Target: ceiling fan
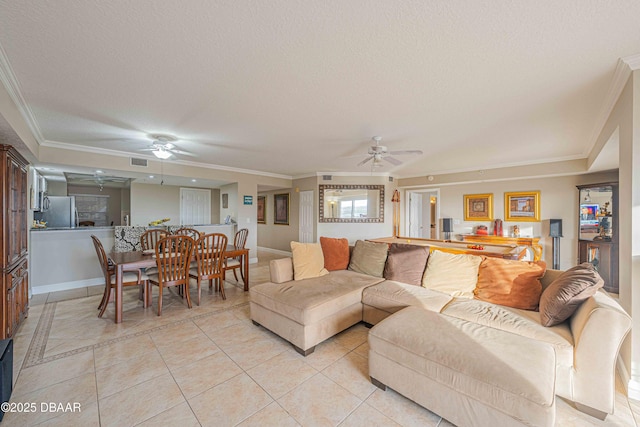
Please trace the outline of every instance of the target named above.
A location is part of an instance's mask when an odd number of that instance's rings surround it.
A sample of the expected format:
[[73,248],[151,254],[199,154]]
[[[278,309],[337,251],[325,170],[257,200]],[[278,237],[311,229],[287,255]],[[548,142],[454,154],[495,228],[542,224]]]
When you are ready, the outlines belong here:
[[420,150],[410,150],[388,151],[387,147],[379,144],[383,138],[379,136],[375,136],[371,139],[376,143],[370,147],[368,151],[368,156],[357,165],[361,166],[373,160],[372,167],[382,167],[382,159],[396,166],[402,164],[402,161],[390,156],[393,155],[420,155],[424,153]]
[[176,137],[170,135],[154,134],[149,136],[152,138],[153,142],[149,148],[138,150],[141,151],[150,151],[158,158],[162,160],[169,159],[173,154],[189,156],[195,156],[194,154],[177,148],[174,142],[178,140]]

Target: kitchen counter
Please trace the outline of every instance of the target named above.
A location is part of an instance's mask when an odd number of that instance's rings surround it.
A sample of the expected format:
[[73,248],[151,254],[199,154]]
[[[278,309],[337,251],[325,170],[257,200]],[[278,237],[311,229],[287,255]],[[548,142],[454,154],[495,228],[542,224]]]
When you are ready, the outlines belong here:
[[57,227],[35,228],[31,228],[30,231],[40,232],[45,231],[80,231],[103,230],[114,230],[115,226],[94,226],[92,227]]

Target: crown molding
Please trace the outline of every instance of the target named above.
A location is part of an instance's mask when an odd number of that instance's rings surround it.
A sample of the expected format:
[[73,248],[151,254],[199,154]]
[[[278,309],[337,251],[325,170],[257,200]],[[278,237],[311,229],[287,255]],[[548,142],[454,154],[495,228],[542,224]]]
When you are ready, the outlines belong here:
[[314,176],[320,176],[327,175],[338,176],[361,177],[379,176],[383,177],[390,176],[390,172],[370,172],[372,173],[364,172],[337,172],[316,172]]
[[[161,161],[153,155],[137,154],[115,150],[95,147],[91,147],[75,144],[71,144],[62,142],[45,140],[41,144],[41,146],[74,151],[108,155],[131,158],[132,157],[149,159],[156,161]],[[268,172],[251,170],[220,165],[181,160],[166,160],[164,161],[187,166],[216,170],[260,176],[283,179],[292,180],[292,176]]]
[[0,44],[0,82],[5,88],[10,96],[34,137],[37,143],[40,144],[44,141],[42,134],[32,111],[25,100],[20,89],[20,85],[14,73],[2,44]]
[[612,81],[606,96],[604,104],[596,120],[589,143],[583,153],[584,158],[588,156],[594,148],[600,135],[618,100],[630,76],[632,71],[640,69],[640,54],[625,57],[618,60]]

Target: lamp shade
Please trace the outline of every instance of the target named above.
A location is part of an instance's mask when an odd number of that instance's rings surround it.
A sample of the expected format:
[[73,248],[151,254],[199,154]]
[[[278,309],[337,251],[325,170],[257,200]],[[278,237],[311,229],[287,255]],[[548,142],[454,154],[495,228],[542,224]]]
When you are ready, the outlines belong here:
[[453,219],[451,218],[442,218],[442,231],[446,233],[454,232],[453,231]]

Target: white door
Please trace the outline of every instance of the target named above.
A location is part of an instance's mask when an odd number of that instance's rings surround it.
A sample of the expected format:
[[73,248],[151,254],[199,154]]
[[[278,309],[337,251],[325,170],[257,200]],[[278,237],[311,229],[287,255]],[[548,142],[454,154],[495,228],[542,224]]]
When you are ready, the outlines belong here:
[[406,220],[408,237],[433,238],[437,238],[439,229],[439,225],[437,219],[439,215],[439,189],[434,190],[426,190],[407,192],[407,211]]
[[194,225],[211,224],[211,191],[203,189],[180,188],[180,225]]
[[413,192],[410,192],[409,195],[409,237],[415,237],[419,238],[422,237],[422,194]]
[[299,241],[302,243],[313,243],[314,209],[314,191],[310,191],[302,191],[299,193],[300,197],[299,206]]

